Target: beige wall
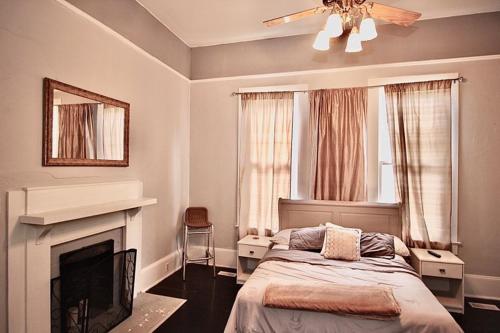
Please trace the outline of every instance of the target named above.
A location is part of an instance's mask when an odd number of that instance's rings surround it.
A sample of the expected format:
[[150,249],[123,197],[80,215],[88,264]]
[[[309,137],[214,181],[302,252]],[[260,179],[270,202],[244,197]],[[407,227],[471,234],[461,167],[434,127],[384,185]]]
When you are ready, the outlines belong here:
[[359,53],[349,54],[344,52],[347,38],[335,39],[332,43],[332,49],[327,52],[316,51],[311,47],[316,35],[305,35],[195,48],[192,49],[191,79],[195,79],[284,72],[303,70],[334,68],[413,61],[454,58],[458,57],[500,54],[500,46],[498,34],[500,30],[500,12],[419,21],[407,28],[394,25],[381,25],[377,27],[379,34],[375,40],[363,44],[364,50]]
[[463,244],[459,255],[466,261],[466,273],[483,275],[500,276],[500,261],[497,254],[500,250],[500,224],[497,219],[500,214],[500,184],[498,144],[500,140],[500,113],[498,109],[500,98],[498,91],[500,84],[500,59],[492,60],[448,63],[444,64],[382,67],[351,70],[347,69],[329,73],[287,75],[259,78],[216,80],[194,82],[191,87],[190,205],[206,205],[216,226],[216,247],[235,248],[236,234],[234,226],[236,218],[237,108],[237,98],[229,96],[232,92],[244,87],[253,87],[298,84],[308,84],[310,89],[366,85],[369,79],[384,77],[458,72],[468,80],[461,85],[460,106],[459,196],[459,236]]
[[[39,0],[5,1],[1,0],[0,5],[0,222],[0,332],[6,332],[6,190],[26,185],[47,184],[71,181],[88,181],[111,178],[135,178],[144,181],[144,194],[158,198],[159,204],[145,209],[143,216],[143,266],[150,264],[177,249],[176,238],[181,221],[180,217],[189,200],[189,82],[174,73],[158,61],[138,50],[106,30],[73,12],[55,0]],[[131,106],[130,168],[67,167],[42,167],[42,80],[45,76],[121,100],[129,102]]]

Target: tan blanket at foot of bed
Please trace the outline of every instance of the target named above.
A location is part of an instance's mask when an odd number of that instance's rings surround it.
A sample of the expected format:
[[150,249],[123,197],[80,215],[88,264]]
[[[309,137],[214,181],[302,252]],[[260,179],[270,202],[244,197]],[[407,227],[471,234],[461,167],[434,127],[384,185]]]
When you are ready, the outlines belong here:
[[264,306],[274,308],[303,310],[360,316],[365,318],[386,320],[398,317],[401,311],[399,305],[394,297],[390,287],[382,286],[356,286],[321,283],[310,284],[292,283],[281,284],[271,283],[266,288],[263,300]]

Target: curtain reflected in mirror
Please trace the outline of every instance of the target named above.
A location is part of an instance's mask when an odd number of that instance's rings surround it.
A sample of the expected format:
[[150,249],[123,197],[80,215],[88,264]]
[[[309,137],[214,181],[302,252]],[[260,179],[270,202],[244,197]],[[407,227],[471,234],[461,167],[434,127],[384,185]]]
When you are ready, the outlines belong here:
[[[50,150],[45,152],[50,156],[45,158],[45,165],[112,165],[123,166],[126,161],[128,166],[128,104],[111,99],[70,86],[71,89],[46,89],[46,106],[50,113],[50,117],[46,117],[47,123],[50,123],[50,130],[44,132],[48,134],[49,140],[45,140],[46,150],[50,145]],[[51,79],[45,84],[63,84]]]
[[124,136],[124,109],[103,103],[94,102],[87,102],[82,99],[81,103],[69,104],[72,95],[56,90],[55,89],[54,96],[52,134],[52,158],[77,159],[123,160]]

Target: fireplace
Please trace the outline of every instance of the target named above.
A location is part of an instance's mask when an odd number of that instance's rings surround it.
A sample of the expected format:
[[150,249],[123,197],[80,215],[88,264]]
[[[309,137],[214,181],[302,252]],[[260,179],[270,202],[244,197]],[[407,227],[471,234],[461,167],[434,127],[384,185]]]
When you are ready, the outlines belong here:
[[26,188],[8,192],[7,230],[8,234],[8,303],[9,333],[23,332],[30,333],[73,332],[106,332],[131,314],[133,298],[141,288],[142,207],[155,204],[157,199],[143,197],[141,181],[126,181],[68,184]]
[[59,260],[59,266],[60,276],[51,280],[51,333],[67,333],[107,332],[124,320],[132,314],[135,273],[136,249],[131,249],[114,253],[114,241],[111,239],[106,241],[61,254]]

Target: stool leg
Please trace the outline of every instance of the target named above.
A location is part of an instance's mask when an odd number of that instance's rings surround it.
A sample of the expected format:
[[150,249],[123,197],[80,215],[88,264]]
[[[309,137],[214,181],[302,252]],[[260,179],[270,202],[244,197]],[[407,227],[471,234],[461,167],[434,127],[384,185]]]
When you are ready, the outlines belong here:
[[185,281],[185,274],[187,257],[187,253],[188,237],[188,227],[186,226],[184,226],[184,232],[183,257],[183,281]]
[[216,269],[215,252],[214,231],[214,227],[212,224],[211,229],[211,235],[210,233],[212,240],[212,245],[213,267],[213,273],[214,279],[216,276]]
[[209,264],[210,252],[210,233],[207,233],[207,237],[206,242],[207,240],[206,247],[205,257],[207,257],[206,262],[206,266],[210,265]]

